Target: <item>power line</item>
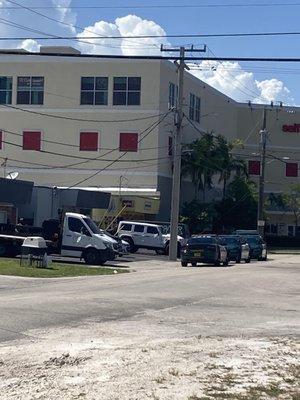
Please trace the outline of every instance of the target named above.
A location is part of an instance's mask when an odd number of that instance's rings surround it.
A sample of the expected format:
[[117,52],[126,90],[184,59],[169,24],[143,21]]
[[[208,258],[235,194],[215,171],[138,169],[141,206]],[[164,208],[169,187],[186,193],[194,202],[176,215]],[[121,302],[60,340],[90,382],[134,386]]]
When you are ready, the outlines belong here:
[[[77,10],[75,9],[83,10],[106,9],[158,9],[181,8],[187,9],[189,8],[193,9],[198,8],[254,8],[258,7],[262,8],[273,7],[285,7],[300,6],[300,3],[251,3],[245,4],[241,3],[237,4],[233,3],[215,4],[190,4],[182,5],[172,4],[150,5],[130,5],[122,6],[124,5],[114,6],[94,6],[90,5],[84,6],[77,6],[75,5],[70,7],[62,6],[36,6],[30,8],[33,10],[46,10],[50,9],[65,10]],[[12,6],[3,6],[2,9],[15,10],[20,10],[22,7]]]
[[[151,35],[109,36],[101,35],[95,36],[95,34],[95,32],[91,31],[94,35],[94,36],[62,36],[56,35],[50,36],[49,34],[42,37],[1,37],[0,40],[2,41],[15,40],[24,40],[28,39],[37,40],[77,40],[75,41],[84,40],[93,40],[97,39],[106,40],[117,40],[148,39],[178,38],[211,38],[234,37],[245,37],[286,36],[295,36],[300,35],[300,31],[266,32],[244,32],[230,33],[196,34],[192,33],[184,34],[173,34],[155,35]],[[97,43],[86,42],[89,44],[95,44]],[[11,21],[5,20],[9,23],[14,23]],[[27,27],[27,31],[32,29]],[[86,28],[80,28],[83,30]]]
[[[44,57],[57,57],[66,58],[107,59],[113,59],[136,60],[151,60],[155,61],[174,60],[175,62],[179,58],[175,56],[170,56],[166,57],[150,55],[112,55],[108,54],[104,55],[94,54],[73,54],[55,53],[51,53],[21,52],[23,51],[18,52],[13,50],[1,50],[0,55],[14,55]],[[254,62],[286,62],[284,63],[296,62],[296,63],[300,62],[300,58],[294,57],[237,57],[194,57],[185,57],[185,61],[223,61]]]
[[[71,167],[84,164],[89,162],[96,161],[115,161],[113,160],[106,160],[102,158],[115,151],[119,151],[119,147],[114,148],[108,151],[104,154],[93,158],[78,156],[49,151],[44,150],[40,150],[39,153],[49,154],[68,158],[85,160],[83,161],[74,163],[61,166],[53,166],[50,168],[62,168]],[[140,133],[141,137],[145,133],[144,139],[148,135],[147,131],[150,130],[150,133],[154,129],[165,119],[168,114],[169,116],[170,110],[167,114],[166,112],[163,117],[158,121],[153,123]],[[18,148],[23,148],[23,146],[21,145],[4,140],[2,142]],[[4,132],[10,133],[14,135],[20,136],[20,134],[12,131],[4,130]],[[124,162],[132,162],[131,160],[124,160]],[[139,162],[141,160],[134,160],[133,162]]]
[[33,114],[44,117],[44,116],[52,118],[82,122],[103,123],[123,123],[132,122],[150,119],[154,118],[159,117],[165,114],[165,113],[151,115],[147,117],[134,118],[130,119],[112,120],[100,120],[76,118],[72,117],[62,116],[45,113],[26,109],[6,104],[0,104],[0,106],[13,109],[27,113],[32,114]]
[[[73,186],[68,187],[69,189],[79,185],[91,179],[110,167],[111,166],[117,162],[119,162],[121,158],[125,156],[128,152],[124,152],[123,154],[119,156],[116,160],[113,161],[103,168],[94,173],[88,177],[72,185]],[[156,126],[153,126],[138,142],[138,144],[144,140],[156,127]],[[167,115],[167,114],[158,122],[157,126],[165,119]]]
[[[23,9],[28,11],[37,15],[53,22],[59,23],[59,24],[70,27],[70,28],[75,29],[75,28],[84,31],[89,32],[95,35],[96,34],[99,38],[103,37],[101,35],[96,33],[93,31],[83,27],[73,24],[68,23],[51,17],[45,14],[39,12],[29,7],[22,5],[15,1],[11,0],[5,0],[8,2]],[[80,42],[91,44],[90,42],[83,41],[79,40]],[[76,39],[78,42],[78,38]],[[156,46],[154,45],[154,47],[158,47]]]

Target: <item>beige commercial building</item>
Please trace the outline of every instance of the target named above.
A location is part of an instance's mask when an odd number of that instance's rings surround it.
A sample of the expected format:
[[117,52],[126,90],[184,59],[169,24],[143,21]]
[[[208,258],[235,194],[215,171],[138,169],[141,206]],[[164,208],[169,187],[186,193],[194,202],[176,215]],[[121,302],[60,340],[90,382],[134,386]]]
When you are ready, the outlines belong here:
[[[16,171],[20,179],[33,181],[38,185],[65,187],[93,187],[122,196],[127,203],[131,195],[147,198],[160,199],[159,217],[168,218],[170,209],[172,162],[172,138],[175,130],[173,109],[175,105],[177,92],[177,76],[175,63],[164,60],[149,60],[102,58],[82,55],[72,48],[57,48],[41,47],[41,53],[33,54],[16,52],[0,53],[0,155],[2,177]],[[238,103],[186,72],[184,84],[184,113],[192,121],[192,125],[186,118],[184,124],[184,142],[190,142],[206,131],[225,135],[229,140],[241,139],[245,145],[238,151],[249,163],[250,172],[255,180],[259,172],[258,151],[263,106]],[[267,118],[267,127],[269,131],[266,191],[277,193],[286,191],[291,183],[299,182],[298,174],[300,143],[300,109],[268,105]],[[194,192],[190,182],[183,180],[183,200],[191,200]],[[293,222],[285,220],[280,229],[286,233]],[[220,192],[217,188],[210,193],[211,198],[218,198]],[[274,224],[282,217],[274,214],[270,218]],[[149,212],[150,202],[144,201],[145,213]],[[157,202],[153,207],[157,213]]]

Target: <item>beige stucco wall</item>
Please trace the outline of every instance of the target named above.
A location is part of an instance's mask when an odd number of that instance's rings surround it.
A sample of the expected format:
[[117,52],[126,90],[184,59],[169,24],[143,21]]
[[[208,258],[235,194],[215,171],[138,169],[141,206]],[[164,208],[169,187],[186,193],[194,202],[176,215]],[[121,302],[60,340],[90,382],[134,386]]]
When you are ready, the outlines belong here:
[[[286,177],[286,168],[283,158],[290,158],[285,162],[298,162],[300,167],[300,133],[294,132],[283,132],[283,125],[291,125],[300,123],[300,108],[288,107],[267,106],[267,129],[269,133],[267,144],[267,154],[269,157],[266,163],[266,192],[279,192],[286,191],[292,183],[300,183],[300,178]],[[259,105],[253,105],[239,104],[237,108],[238,112],[237,125],[237,137],[243,141],[244,149],[238,149],[237,152],[244,155],[245,160],[259,160],[259,156],[254,155],[259,153],[259,133],[262,127],[263,117],[263,106]],[[252,176],[253,180],[258,181],[258,177]],[[282,159],[282,161],[272,158],[272,156]]]
[[[36,115],[0,106],[1,128],[4,132],[4,141],[3,148],[0,152],[0,156],[20,161],[40,163],[51,167],[47,168],[28,165],[8,160],[6,171],[18,170],[22,179],[34,180],[36,184],[65,185],[72,185],[108,165],[110,161],[118,158],[121,154],[118,150],[105,156],[109,149],[118,148],[120,132],[135,132],[142,134],[152,123],[156,122],[158,117],[135,121],[114,122],[120,120],[130,120],[159,115],[159,87],[160,63],[156,61],[147,63],[136,60],[106,60],[8,55],[2,55],[0,65],[0,76],[13,76],[13,105],[27,110],[86,120],[114,121],[110,122],[81,122]],[[139,151],[126,154],[121,161],[86,182],[86,186],[119,186],[120,175],[129,177],[131,186],[157,187],[156,161],[157,155],[158,129],[154,129],[139,145]],[[82,76],[109,76],[109,97],[108,106],[80,106],[80,81]],[[112,106],[112,88],[114,76],[141,76],[141,106]],[[16,85],[18,76],[45,76],[44,106],[33,106],[16,105]],[[42,142],[42,150],[62,154],[56,155],[24,150],[14,145],[22,146],[22,136],[18,136],[25,130],[42,130],[42,140],[49,140],[55,143]],[[97,152],[84,152],[75,147],[61,145],[56,142],[62,142],[75,146],[79,145],[79,131],[97,131],[100,135],[100,147],[104,149]],[[63,166],[86,161],[77,157],[93,158],[100,157],[108,161],[90,161],[67,169]],[[152,160],[144,163],[134,163],[145,159]],[[56,169],[50,168],[58,166],[62,168]]]

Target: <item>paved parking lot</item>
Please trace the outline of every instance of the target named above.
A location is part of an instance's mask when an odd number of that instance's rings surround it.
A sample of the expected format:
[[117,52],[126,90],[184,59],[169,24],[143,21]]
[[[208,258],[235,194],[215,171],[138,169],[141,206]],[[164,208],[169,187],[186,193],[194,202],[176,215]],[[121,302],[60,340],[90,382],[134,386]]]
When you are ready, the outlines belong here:
[[100,400],[192,400],[225,398],[229,400],[265,399],[299,399],[297,380],[299,376],[297,339],[299,335],[299,255],[271,255],[269,262],[256,262],[225,267],[205,266],[182,268],[179,263],[168,262],[165,257],[148,254],[139,254],[121,259],[110,265],[132,269],[130,274],[56,279],[41,279],[0,277],[0,377],[1,400],[72,400],[77,399]]
[[0,341],[22,337],[30,329],[61,325],[92,319],[99,321],[115,320],[153,314],[174,323],[183,318],[187,321],[181,326],[188,332],[193,330],[205,334],[217,334],[226,335],[237,334],[254,335],[277,334],[277,335],[298,333],[299,277],[300,255],[271,255],[269,262],[258,262],[236,265],[232,263],[227,267],[202,266],[182,268],[179,263],[170,262],[163,256],[158,256],[148,253],[122,258],[110,266],[129,267],[134,273],[109,276],[54,279],[39,279],[0,277]]

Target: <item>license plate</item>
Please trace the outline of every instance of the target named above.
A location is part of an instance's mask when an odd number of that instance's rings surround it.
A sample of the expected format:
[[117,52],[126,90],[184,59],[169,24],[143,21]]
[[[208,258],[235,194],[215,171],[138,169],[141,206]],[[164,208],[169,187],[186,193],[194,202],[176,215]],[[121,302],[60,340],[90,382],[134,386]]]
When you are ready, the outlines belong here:
[[198,252],[194,252],[194,257],[201,257],[202,256],[202,252],[200,251]]

